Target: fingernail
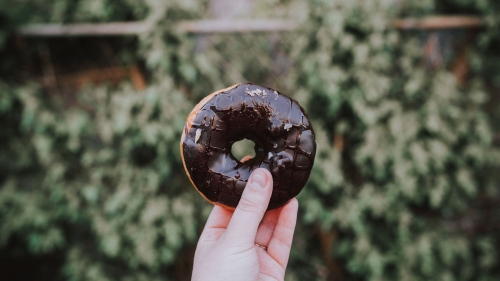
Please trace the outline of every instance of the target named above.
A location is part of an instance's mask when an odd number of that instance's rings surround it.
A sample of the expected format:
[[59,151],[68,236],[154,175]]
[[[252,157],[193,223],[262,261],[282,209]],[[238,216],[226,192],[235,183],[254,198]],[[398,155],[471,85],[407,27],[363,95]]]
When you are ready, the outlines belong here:
[[255,170],[252,174],[250,179],[251,185],[257,188],[265,188],[267,181],[267,176],[264,172],[257,170]]

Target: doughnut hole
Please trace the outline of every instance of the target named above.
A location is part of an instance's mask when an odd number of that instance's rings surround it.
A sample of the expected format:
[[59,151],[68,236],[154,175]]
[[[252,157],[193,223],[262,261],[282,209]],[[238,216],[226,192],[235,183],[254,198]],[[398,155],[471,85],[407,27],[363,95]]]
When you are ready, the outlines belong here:
[[250,156],[250,158],[254,158],[255,156],[255,143],[252,141],[248,139],[244,139],[234,143],[231,148],[231,152],[234,157],[239,161],[246,156]]

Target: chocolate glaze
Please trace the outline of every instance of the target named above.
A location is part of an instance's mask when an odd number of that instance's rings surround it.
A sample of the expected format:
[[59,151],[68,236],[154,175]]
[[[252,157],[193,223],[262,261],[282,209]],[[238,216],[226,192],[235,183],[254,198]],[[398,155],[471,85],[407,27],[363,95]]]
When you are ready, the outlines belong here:
[[[282,206],[301,191],[307,180],[313,165],[316,148],[314,132],[306,114],[296,101],[272,89],[250,84],[239,84],[209,96],[207,102],[196,107],[186,122],[181,146],[185,168],[195,186],[209,201],[232,208],[236,207],[251,173],[255,169],[261,167],[271,171],[274,183],[273,191],[268,210]],[[255,158],[242,163],[231,154],[231,148],[234,143],[245,138],[255,142]]]

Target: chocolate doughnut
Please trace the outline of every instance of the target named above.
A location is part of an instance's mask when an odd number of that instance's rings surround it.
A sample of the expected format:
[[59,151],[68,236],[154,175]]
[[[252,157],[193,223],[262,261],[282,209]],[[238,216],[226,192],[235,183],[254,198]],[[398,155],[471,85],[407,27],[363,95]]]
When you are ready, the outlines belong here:
[[[237,205],[251,173],[255,169],[260,167],[268,169],[273,177],[273,192],[268,206],[268,210],[280,207],[299,194],[309,177],[314,161],[316,146],[314,132],[306,114],[296,101],[272,89],[250,84],[238,84],[213,93],[203,99],[192,111],[186,121],[181,141],[181,154],[186,172],[192,183],[202,196],[212,203],[233,210]],[[231,148],[234,143],[245,138],[255,142],[255,157],[242,163],[231,154]]]

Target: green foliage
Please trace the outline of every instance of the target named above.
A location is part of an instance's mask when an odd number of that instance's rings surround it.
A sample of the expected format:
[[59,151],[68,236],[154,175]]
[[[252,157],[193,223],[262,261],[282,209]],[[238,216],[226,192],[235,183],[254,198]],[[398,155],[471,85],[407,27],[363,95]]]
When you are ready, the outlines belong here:
[[120,21],[131,20],[138,20],[146,18],[148,11],[147,7],[142,1],[132,0],[113,1],[109,0],[75,0],[71,1],[65,0],[38,0],[16,1],[15,2],[4,0],[0,0],[0,7],[2,8],[0,15],[8,19],[11,24],[42,23],[61,23],[84,22]]
[[[478,265],[479,241],[487,241],[489,250],[495,248],[499,241],[484,234],[466,236],[458,226],[460,219],[469,215],[481,196],[498,197],[497,183],[484,172],[485,167],[499,164],[500,154],[492,146],[492,133],[482,106],[488,98],[480,78],[474,79],[468,89],[460,89],[452,75],[441,69],[430,75],[417,65],[420,49],[418,41],[401,36],[389,27],[394,18],[392,1],[348,1],[334,5],[330,2],[318,3],[317,12],[311,14],[310,35],[299,48],[303,51],[299,60],[302,64],[297,75],[298,89],[310,93],[308,108],[318,120],[315,130],[325,130],[325,136],[318,137],[318,155],[310,185],[300,196],[306,222],[319,223],[324,230],[338,229],[344,235],[331,250],[332,254],[343,262],[352,277],[371,280],[427,280],[432,279],[467,280],[480,277],[488,280],[498,276],[498,264]],[[334,136],[344,138],[345,146],[342,151],[332,145]],[[354,22],[352,13],[364,20]],[[480,222],[476,220],[470,228],[474,229]],[[317,23],[322,23],[316,34]]]
[[[267,34],[243,34],[196,36],[178,33],[172,26],[178,20],[208,17],[207,2],[179,1],[158,2],[125,1],[121,6],[111,1],[54,1],[46,6],[49,11],[64,10],[58,17],[40,19],[58,22],[124,20],[130,13],[141,19],[149,11],[148,20],[156,26],[151,32],[141,35],[139,52],[151,74],[150,85],[139,93],[126,81],[116,88],[106,85],[85,87],[79,95],[82,107],[64,109],[53,99],[48,99],[36,84],[0,84],[0,125],[0,252],[18,257],[43,257],[57,252],[63,261],[58,274],[68,280],[179,280],[189,277],[190,267],[182,268],[183,260],[192,258],[192,250],[211,206],[196,193],[185,176],[180,159],[179,140],[186,116],[196,102],[210,92],[245,80],[277,88],[298,100],[314,120],[318,149],[315,166],[307,186],[299,196],[301,207],[295,242],[287,274],[288,280],[493,280],[500,278],[498,220],[498,181],[494,173],[500,163],[500,153],[493,143],[493,125],[499,121],[484,110],[489,94],[485,85],[497,80],[500,69],[488,61],[499,55],[494,49],[500,37],[496,15],[500,9],[495,1],[406,1],[386,0],[364,1],[260,1],[246,17],[280,17],[297,19],[300,30],[278,36]],[[429,72],[422,67],[421,46],[418,36],[396,31],[391,22],[398,17],[458,12],[468,8],[488,19],[488,25],[470,57],[475,75],[466,88],[458,86],[452,74],[444,68]],[[35,13],[24,22],[37,22]],[[20,14],[10,9],[13,18]]]
[[[20,235],[33,254],[41,254],[64,248],[67,252],[66,272],[75,280],[106,279],[105,269],[108,263],[120,263],[125,268],[119,275],[137,280],[142,271],[154,272],[163,264],[171,264],[184,244],[195,241],[197,234],[197,222],[200,210],[194,202],[202,201],[198,195],[192,192],[182,170],[180,162],[179,141],[184,122],[183,118],[189,111],[191,107],[182,94],[174,88],[171,80],[165,79],[161,83],[150,87],[143,93],[138,93],[130,84],[124,84],[112,91],[106,86],[83,89],[82,95],[89,98],[81,103],[98,104],[91,113],[80,109],[59,110],[45,105],[39,94],[39,89],[32,87],[20,88],[17,93],[3,99],[7,111],[16,109],[11,105],[19,103],[24,106],[17,128],[21,131],[21,138],[11,135],[10,140],[2,151],[3,165],[10,159],[28,159],[19,164],[7,165],[10,170],[5,175],[4,184],[1,190],[0,211],[3,223],[0,239],[3,245],[9,241],[9,237]],[[24,172],[35,163],[34,172]],[[62,227],[68,223],[72,226],[69,230]],[[95,249],[88,253],[88,247]],[[87,270],[87,266],[91,266],[93,270]]]

